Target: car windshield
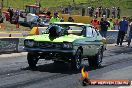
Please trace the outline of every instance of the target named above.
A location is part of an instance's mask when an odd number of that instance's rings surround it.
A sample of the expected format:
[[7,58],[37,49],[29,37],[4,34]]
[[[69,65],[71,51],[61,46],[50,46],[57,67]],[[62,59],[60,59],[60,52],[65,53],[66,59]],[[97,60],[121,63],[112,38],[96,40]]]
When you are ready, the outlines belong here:
[[[78,35],[81,35],[82,31],[84,28],[84,26],[80,26],[76,25],[73,26],[69,25],[64,25],[58,24],[54,24],[52,25],[51,25],[47,28],[45,33],[47,34],[51,34],[56,35],[56,33],[60,33],[57,35],[63,35],[61,36],[65,35],[72,34]],[[51,30],[52,30],[52,31],[51,32]],[[54,30],[54,31],[53,32],[53,30]],[[51,33],[52,32],[54,33]]]

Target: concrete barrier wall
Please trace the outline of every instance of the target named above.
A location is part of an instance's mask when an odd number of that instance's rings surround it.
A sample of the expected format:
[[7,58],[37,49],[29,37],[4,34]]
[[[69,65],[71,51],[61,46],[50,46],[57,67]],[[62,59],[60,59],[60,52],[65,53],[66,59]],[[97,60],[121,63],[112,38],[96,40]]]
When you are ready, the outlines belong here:
[[24,42],[24,38],[0,38],[0,53],[9,52],[21,52],[25,50],[23,50],[24,46],[24,44],[23,40]]
[[116,43],[117,38],[118,34],[118,30],[108,30],[106,40],[107,38],[107,43],[110,44]]

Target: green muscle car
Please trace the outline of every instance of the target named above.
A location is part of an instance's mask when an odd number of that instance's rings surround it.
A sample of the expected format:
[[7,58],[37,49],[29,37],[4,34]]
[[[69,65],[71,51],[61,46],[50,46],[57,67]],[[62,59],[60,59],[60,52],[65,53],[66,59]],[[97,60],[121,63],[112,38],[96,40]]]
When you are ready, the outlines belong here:
[[52,60],[55,62],[60,61],[68,62],[69,63],[71,68],[74,69],[79,70],[81,67],[83,58],[87,59],[89,63],[90,67],[91,66],[97,67],[101,65],[103,54],[104,51],[106,46],[106,41],[94,27],[88,24],[79,23],[65,22],[56,22],[48,27],[45,32],[41,35],[28,36],[25,40],[24,43],[25,49],[28,53],[27,58],[29,66],[32,69],[36,68],[36,65],[39,59]]

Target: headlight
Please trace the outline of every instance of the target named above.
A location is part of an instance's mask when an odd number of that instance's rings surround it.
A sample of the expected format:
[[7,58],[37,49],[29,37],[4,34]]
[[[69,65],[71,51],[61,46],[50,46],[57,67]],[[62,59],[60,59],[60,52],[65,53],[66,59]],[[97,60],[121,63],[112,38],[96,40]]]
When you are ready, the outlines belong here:
[[73,48],[73,47],[72,43],[64,43],[63,46],[63,48],[67,48],[68,49]]
[[33,47],[34,45],[34,41],[32,40],[25,40],[24,43],[25,46],[29,47]]

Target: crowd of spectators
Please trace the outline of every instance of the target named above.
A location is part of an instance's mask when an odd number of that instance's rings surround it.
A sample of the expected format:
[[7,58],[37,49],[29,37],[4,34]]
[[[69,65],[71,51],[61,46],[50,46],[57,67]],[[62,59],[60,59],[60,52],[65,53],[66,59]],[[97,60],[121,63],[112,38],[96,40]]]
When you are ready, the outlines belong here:
[[91,17],[95,15],[98,17],[103,17],[101,16],[106,15],[107,18],[116,18],[120,19],[121,10],[120,7],[119,7],[105,8],[101,6],[96,8],[92,7],[88,7],[88,13],[90,17],[91,15]]

